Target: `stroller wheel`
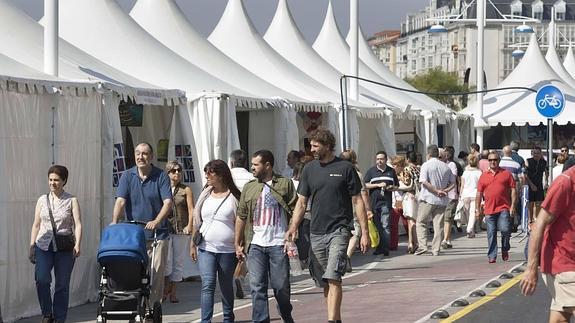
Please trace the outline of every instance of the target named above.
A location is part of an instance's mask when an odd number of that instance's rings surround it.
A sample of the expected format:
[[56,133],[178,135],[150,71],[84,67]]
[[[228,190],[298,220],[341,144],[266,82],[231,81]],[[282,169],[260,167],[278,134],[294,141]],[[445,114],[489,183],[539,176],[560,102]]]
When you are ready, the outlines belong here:
[[162,323],[162,310],[161,303],[159,302],[155,302],[153,306],[152,319],[153,317],[153,323]]

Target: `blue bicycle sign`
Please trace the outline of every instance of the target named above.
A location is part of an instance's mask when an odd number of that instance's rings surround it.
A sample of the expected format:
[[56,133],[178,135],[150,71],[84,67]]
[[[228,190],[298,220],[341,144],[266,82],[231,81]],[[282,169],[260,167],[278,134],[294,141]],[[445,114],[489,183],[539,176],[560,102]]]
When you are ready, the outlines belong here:
[[564,95],[560,89],[552,85],[546,85],[539,89],[536,95],[535,103],[540,114],[547,118],[551,118],[555,117],[560,114],[563,110],[565,103]]

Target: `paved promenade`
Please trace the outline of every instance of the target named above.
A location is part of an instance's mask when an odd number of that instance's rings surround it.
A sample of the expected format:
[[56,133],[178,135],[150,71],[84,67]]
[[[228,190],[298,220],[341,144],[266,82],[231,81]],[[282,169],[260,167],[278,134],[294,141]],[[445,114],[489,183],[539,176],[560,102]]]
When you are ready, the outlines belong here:
[[[392,251],[391,257],[374,256],[370,253],[363,255],[356,253],[352,260],[354,271],[344,277],[343,321],[368,322],[439,322],[429,316],[437,310],[443,308],[452,316],[461,309],[448,306],[455,300],[467,296],[474,290],[481,289],[488,295],[497,288],[485,288],[485,284],[523,262],[523,244],[516,238],[512,239],[510,257],[510,261],[504,263],[499,256],[497,264],[489,264],[486,255],[486,234],[484,230],[471,240],[459,233],[453,243],[453,249],[445,250],[438,256],[424,255],[418,256],[406,254],[406,245],[403,238],[398,251]],[[293,315],[296,322],[326,322],[326,312],[322,289],[315,288],[308,274],[292,278]],[[200,313],[199,304],[200,281],[179,283],[178,296],[180,300],[179,304],[163,303],[164,322],[199,322]],[[96,304],[92,303],[70,309],[68,322],[95,322]],[[235,302],[236,322],[249,322],[251,315],[251,299],[242,299]],[[281,321],[272,300],[270,306],[272,321]],[[213,322],[222,322],[220,302],[215,309],[216,316]],[[21,323],[40,322],[39,316],[17,321]],[[488,322],[499,322],[496,317],[492,317]],[[472,303],[479,299],[466,297]]]

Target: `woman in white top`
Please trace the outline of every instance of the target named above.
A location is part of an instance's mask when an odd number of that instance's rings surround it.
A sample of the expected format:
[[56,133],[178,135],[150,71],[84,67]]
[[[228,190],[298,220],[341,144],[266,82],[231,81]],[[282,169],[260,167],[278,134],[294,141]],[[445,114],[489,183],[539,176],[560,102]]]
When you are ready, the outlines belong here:
[[[201,298],[201,322],[210,322],[213,316],[214,296],[217,277],[222,295],[223,315],[223,322],[234,322],[235,317],[233,311],[234,302],[233,285],[233,275],[237,262],[234,241],[234,232],[237,204],[240,197],[240,192],[233,181],[230,170],[225,162],[221,160],[211,160],[204,168],[207,183],[199,198],[194,210],[193,223],[193,236],[191,244],[191,256],[194,261],[198,261],[202,283]],[[197,246],[199,234],[203,237]]]
[[475,233],[474,228],[476,219],[475,214],[475,199],[477,191],[477,184],[482,172],[478,167],[478,157],[474,154],[470,154],[468,157],[468,165],[465,169],[463,174],[461,177],[460,198],[463,204],[464,215],[462,217],[462,223],[466,217],[468,220],[466,232],[467,231],[468,238],[475,238]]
[[[35,275],[37,294],[43,318],[41,323],[66,322],[69,299],[69,284],[75,261],[80,254],[82,235],[81,214],[77,198],[64,190],[68,177],[68,171],[66,167],[59,165],[52,165],[48,171],[49,193],[41,195],[36,204],[34,221],[31,232],[29,260],[35,265]],[[52,271],[54,271],[55,284],[53,298],[51,293]],[[56,243],[56,239],[69,241],[67,243]]]

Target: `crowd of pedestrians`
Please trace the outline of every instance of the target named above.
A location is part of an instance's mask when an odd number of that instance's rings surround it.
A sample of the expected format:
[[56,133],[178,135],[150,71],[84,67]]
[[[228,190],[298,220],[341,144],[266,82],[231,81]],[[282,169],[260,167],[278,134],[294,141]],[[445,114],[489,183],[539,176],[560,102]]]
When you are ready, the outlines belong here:
[[[569,169],[575,162],[567,147],[562,147],[554,162],[553,184],[544,200],[549,181],[547,163],[538,147],[532,149],[530,158],[525,160],[519,155],[517,142],[512,142],[500,151],[483,150],[475,143],[455,157],[455,148],[429,145],[425,158],[413,151],[395,157],[379,150],[374,157],[374,165],[362,174],[354,150],[346,150],[335,156],[335,136],[326,129],[317,129],[310,135],[311,155],[291,150],[286,158],[288,167],[279,174],[273,171],[275,163],[273,154],[266,149],[253,153],[248,168],[248,155],[242,150],[232,151],[228,163],[213,159],[203,168],[206,184],[195,202],[191,188],[182,183],[182,166],[176,161],[168,161],[164,171],[152,165],[153,149],[149,143],[139,143],[135,149],[135,165],[121,177],[115,202],[112,225],[123,219],[140,221],[146,224],[149,255],[156,238],[150,300],[178,303],[177,284],[184,279],[183,268],[187,256],[198,263],[201,281],[201,322],[212,322],[217,284],[220,288],[224,322],[234,322],[234,298],[244,298],[245,279],[250,290],[253,322],[270,322],[268,288],[272,289],[283,322],[294,322],[291,300],[290,267],[294,260],[309,271],[317,286],[324,289],[328,322],[341,322],[342,276],[352,271],[351,259],[356,250],[366,253],[369,244],[368,219],[375,224],[380,239],[372,254],[386,257],[397,248],[398,222],[402,217],[407,237],[407,253],[419,256],[427,254],[435,256],[453,247],[452,232],[466,230],[467,238],[474,239],[478,230],[487,230],[487,263],[496,263],[498,256],[497,232],[501,235],[501,260],[509,261],[510,234],[520,223],[521,208],[518,201],[524,185],[529,203],[526,219],[533,230],[530,246],[528,271],[522,282],[523,293],[531,294],[536,286],[539,258],[545,282],[553,293],[552,316],[567,318],[574,291],[561,282],[573,277],[575,264],[570,257],[563,259],[564,249],[571,255],[575,232],[573,227],[574,171]],[[63,190],[69,174],[64,166],[51,166],[48,173],[50,193],[39,198],[31,234],[30,259],[36,266],[36,284],[44,322],[65,322],[70,275],[81,245],[81,217],[77,199]],[[72,237],[70,250],[58,250],[54,237],[62,234]],[[56,280],[55,296],[50,291],[52,269]],[[429,247],[428,234],[434,234]]]

